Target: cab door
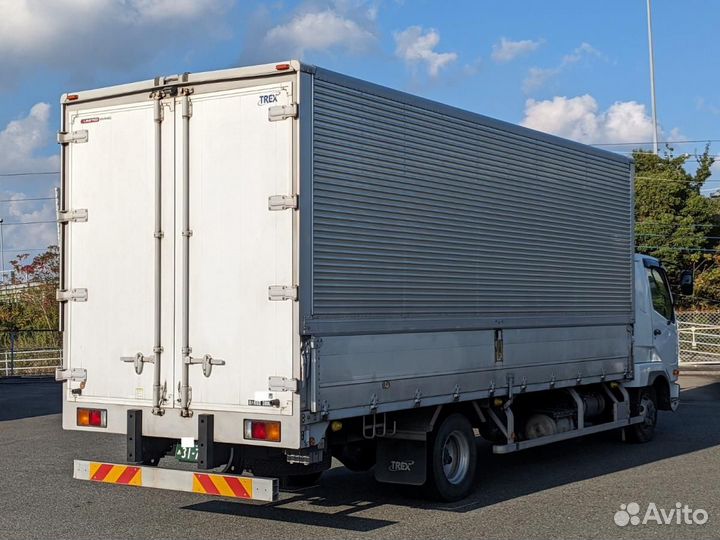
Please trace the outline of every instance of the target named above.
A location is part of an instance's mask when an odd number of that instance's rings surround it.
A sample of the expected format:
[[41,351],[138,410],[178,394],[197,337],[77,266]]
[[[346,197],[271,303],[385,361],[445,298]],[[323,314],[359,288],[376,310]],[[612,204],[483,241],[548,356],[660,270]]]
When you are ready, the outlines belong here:
[[678,356],[678,346],[677,323],[674,311],[673,301],[666,273],[662,266],[645,266],[652,308],[650,315],[653,337],[653,348],[656,355],[665,363],[669,365],[676,365]]

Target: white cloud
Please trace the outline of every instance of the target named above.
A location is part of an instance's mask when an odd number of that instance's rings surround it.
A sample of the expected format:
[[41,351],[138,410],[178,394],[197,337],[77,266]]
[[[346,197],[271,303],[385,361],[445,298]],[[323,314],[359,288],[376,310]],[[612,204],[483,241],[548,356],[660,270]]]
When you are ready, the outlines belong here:
[[528,74],[523,83],[523,88],[526,93],[528,93],[541,87],[551,78],[559,74],[563,69],[559,67],[553,68],[543,68],[533,67],[529,69]]
[[16,120],[10,121],[0,133],[0,172],[24,172],[51,171],[56,169],[58,165],[58,159],[56,155],[48,157],[36,157],[35,153],[51,142],[50,115],[50,105],[41,101],[33,106],[27,116]]
[[527,127],[585,143],[634,143],[652,140],[653,126],[652,120],[644,105],[634,101],[616,102],[605,111],[601,111],[595,98],[588,94],[571,98],[558,96],[550,100],[537,101],[533,99],[526,100],[525,116],[521,124]]
[[543,42],[542,40],[532,41],[534,40],[524,40],[514,41],[502,37],[499,43],[494,44],[492,48],[491,58],[498,63],[503,63],[511,61],[518,57],[529,53],[536,50]]
[[[352,52],[359,52],[364,50],[374,43],[375,35],[357,21],[344,16],[332,9],[326,9],[322,11],[299,13],[287,23],[275,26],[266,33],[264,40],[264,46],[283,51],[286,56],[302,56],[308,51],[323,51],[333,48],[340,48]],[[375,18],[375,11],[368,11],[368,19]]]
[[550,79],[560,74],[570,66],[577,63],[586,58],[593,57],[607,60],[603,54],[588,43],[583,42],[569,54],[564,55],[561,61],[557,66],[548,68],[531,67],[523,84],[524,91],[528,93],[541,87]]
[[396,45],[396,55],[412,67],[421,64],[425,65],[430,76],[436,77],[440,70],[456,60],[458,56],[455,52],[438,53],[434,50],[440,42],[440,34],[434,29],[423,30],[421,26],[412,26],[400,32],[394,34]]
[[[201,35],[205,39],[216,34],[216,26],[222,22],[221,16],[234,0],[0,0],[0,50],[4,53],[0,57],[0,70],[17,75],[28,69],[59,69],[84,76],[91,75],[100,70],[126,69],[149,60],[162,48],[166,48],[171,44],[187,40],[188,36]],[[5,76],[1,85],[12,85],[12,77]]]

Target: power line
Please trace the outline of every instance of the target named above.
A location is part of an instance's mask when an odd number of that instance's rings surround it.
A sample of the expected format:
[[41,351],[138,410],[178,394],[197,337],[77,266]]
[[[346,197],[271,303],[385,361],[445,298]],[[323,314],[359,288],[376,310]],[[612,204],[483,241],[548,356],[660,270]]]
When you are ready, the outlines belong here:
[[47,224],[55,224],[58,222],[55,220],[48,220],[46,221],[35,221],[15,222],[3,223],[3,225],[8,226],[28,225]]
[[44,251],[48,250],[48,246],[44,248],[26,248],[10,249],[6,249],[2,250],[2,253],[10,253],[31,252],[35,252]]
[[4,173],[0,173],[0,177],[13,177],[24,176],[55,175],[60,174],[60,171],[47,171],[43,172],[24,172]]
[[720,249],[713,249],[691,248],[687,248],[664,246],[660,246],[638,245],[636,249],[657,250],[665,250],[687,252],[692,252],[715,253],[720,253]]
[[645,225],[645,224],[649,225],[668,226],[677,226],[678,228],[685,227],[691,227],[689,226],[698,227],[710,227],[710,228],[719,226],[720,225],[712,224],[686,223],[685,224],[681,223],[667,223],[651,221],[637,221],[635,224],[636,226],[641,225]]
[[[698,182],[698,180],[691,178],[665,178],[650,176],[635,176],[634,179],[637,180],[650,180],[662,182],[675,182],[679,183],[683,182],[687,183]],[[706,183],[719,181],[717,179],[713,180],[709,178],[703,182]]]
[[[694,140],[686,139],[687,140],[665,141],[658,141],[658,144],[678,144],[701,143],[720,142],[720,139],[698,139]],[[589,146],[617,146],[640,145],[649,145],[653,144],[653,141],[644,141],[642,142],[628,142],[598,143],[594,143]]]
[[[686,161],[700,161],[696,156],[688,155],[684,155],[688,153],[684,153],[677,156],[669,156],[673,159],[683,157],[685,157]],[[633,150],[618,150],[611,152],[618,154],[633,154],[636,152]],[[708,154],[708,157],[716,159],[720,157],[720,155],[716,154]],[[647,155],[652,155],[651,153]]]
[[719,227],[720,225],[711,224],[703,223],[663,223],[660,221],[636,221],[634,226],[643,225],[650,225],[662,227],[675,227],[679,229],[686,227]]
[[51,200],[55,200],[55,197],[34,197],[30,198],[26,198],[6,199],[0,199],[0,203],[15,202],[36,201]]
[[[655,237],[666,238],[668,235],[663,234],[649,233],[636,232],[636,236],[649,237]],[[704,241],[705,240],[720,240],[720,236],[703,236]]]

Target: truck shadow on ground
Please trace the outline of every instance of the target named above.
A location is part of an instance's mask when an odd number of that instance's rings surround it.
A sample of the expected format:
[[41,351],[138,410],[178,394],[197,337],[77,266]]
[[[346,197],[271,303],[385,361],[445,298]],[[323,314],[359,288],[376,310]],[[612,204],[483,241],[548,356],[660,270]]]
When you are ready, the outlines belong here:
[[62,413],[62,384],[50,378],[9,378],[0,380],[0,421],[13,420]]
[[386,505],[464,513],[512,499],[548,489],[609,474],[720,445],[720,430],[711,429],[720,410],[720,382],[682,391],[682,407],[675,413],[661,413],[655,439],[650,444],[636,445],[622,443],[618,432],[604,433],[506,455],[494,455],[489,443],[478,441],[479,459],[478,480],[475,492],[465,500],[456,503],[440,504],[422,500],[418,488],[375,483],[372,473],[353,473],[340,466],[327,471],[318,485],[293,494],[283,493],[279,502],[265,504],[250,504],[216,500],[185,506],[184,509],[363,532],[379,529],[397,522],[357,514]]

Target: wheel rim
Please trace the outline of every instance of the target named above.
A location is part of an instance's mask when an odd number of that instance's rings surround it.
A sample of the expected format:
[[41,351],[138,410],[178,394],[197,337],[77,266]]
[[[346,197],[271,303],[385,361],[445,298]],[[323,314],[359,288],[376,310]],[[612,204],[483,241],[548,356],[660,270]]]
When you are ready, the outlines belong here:
[[442,456],[443,471],[448,482],[454,485],[461,483],[465,478],[470,465],[470,448],[467,438],[459,431],[453,431],[447,437],[443,445]]
[[644,416],[643,427],[652,427],[655,425],[656,417],[657,412],[653,400],[649,397],[645,395],[641,398],[640,405],[640,414]]

